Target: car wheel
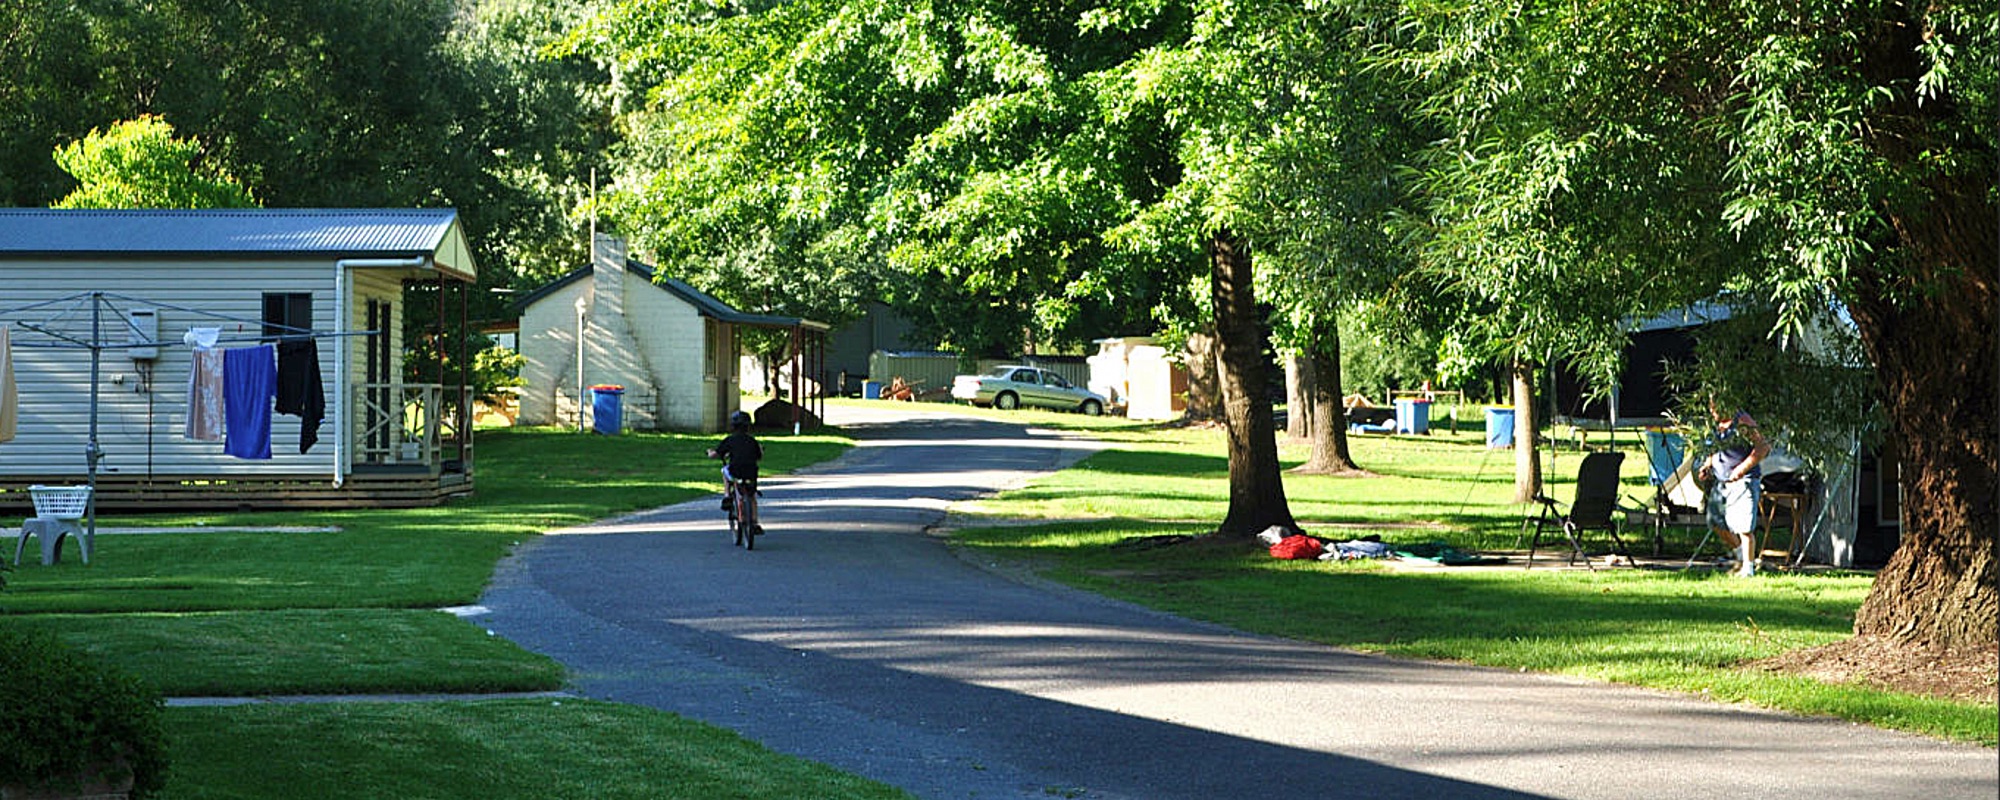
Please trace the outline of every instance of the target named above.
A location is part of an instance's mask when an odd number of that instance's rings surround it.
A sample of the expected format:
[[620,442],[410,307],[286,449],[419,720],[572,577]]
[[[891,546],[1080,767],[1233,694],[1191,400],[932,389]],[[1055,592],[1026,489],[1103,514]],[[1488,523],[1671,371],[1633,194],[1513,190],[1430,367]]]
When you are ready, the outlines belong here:
[[994,407],[1004,410],[1012,410],[1018,408],[1020,403],[1018,396],[1011,392],[1006,392],[998,395],[994,401]]
[[1093,399],[1084,401],[1079,410],[1084,414],[1090,416],[1100,416],[1103,412],[1102,404],[1098,401]]

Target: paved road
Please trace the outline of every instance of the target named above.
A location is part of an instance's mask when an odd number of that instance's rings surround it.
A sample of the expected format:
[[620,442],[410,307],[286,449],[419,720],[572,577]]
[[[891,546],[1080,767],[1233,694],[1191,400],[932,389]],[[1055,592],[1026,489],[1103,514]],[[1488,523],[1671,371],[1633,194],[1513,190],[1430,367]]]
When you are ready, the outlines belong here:
[[730,728],[771,747],[899,786],[923,798],[1530,798],[1993,798],[2000,787],[2000,763],[1991,749],[1954,745],[1837,722],[1759,712],[1660,693],[1508,671],[1402,661],[1234,632],[1067,590],[1018,581],[958,557],[926,529],[942,521],[946,506],[1064,465],[1088,452],[1084,443],[968,418],[829,408],[850,416],[861,446],[823,470],[766,481],[768,535],[753,554],[731,547],[712,499],[542,536],[503,563],[478,622],[570,667],[581,695],[663,709]]

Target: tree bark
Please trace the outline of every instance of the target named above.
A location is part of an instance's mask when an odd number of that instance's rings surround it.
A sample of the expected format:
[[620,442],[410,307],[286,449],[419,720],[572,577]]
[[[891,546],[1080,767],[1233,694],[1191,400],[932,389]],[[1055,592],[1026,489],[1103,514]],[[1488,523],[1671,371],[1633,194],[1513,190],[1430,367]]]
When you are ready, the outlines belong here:
[[1223,419],[1222,395],[1217,373],[1215,337],[1210,333],[1194,333],[1188,338],[1184,360],[1188,378],[1188,396],[1184,419],[1191,424]]
[[1326,344],[1312,348],[1308,353],[1314,376],[1312,398],[1314,409],[1309,461],[1294,471],[1305,473],[1330,474],[1360,472],[1360,467],[1352,460],[1347,435],[1343,377],[1340,365],[1340,340],[1337,326],[1329,325]]
[[[1950,95],[1919,102],[1915,93],[1903,93],[1862,132],[1868,147],[1890,163],[1908,166],[1909,174],[1924,175],[1919,203],[1885,208],[1894,244],[1856,276],[1857,296],[1849,309],[1876,369],[1896,446],[1904,465],[1903,538],[1856,615],[1855,634],[1945,649],[1993,653],[2000,640],[2000,577],[1995,550],[2000,544],[2000,340],[2000,210],[1993,202],[1991,150],[1954,171],[1925,163],[1935,153],[1952,151],[1949,132],[1992,122],[1960,117],[1969,113]],[[1913,85],[1930,67],[1919,55],[1925,28],[1919,19],[1881,19],[1864,48],[1860,69],[1871,85]],[[1898,6],[1904,13],[1921,14],[1923,6]]]
[[2000,479],[1996,479],[1995,363],[2000,351],[1995,345],[1993,275],[1989,272],[1980,280],[1965,280],[1917,307],[1894,308],[1878,302],[1857,303],[1853,313],[1875,362],[1891,416],[1891,428],[1903,466],[1902,541],[1877,577],[1855,620],[1855,633],[1952,649],[1995,650],[2000,607],[1996,605],[1996,531],[2000,529],[1995,497],[2000,494]]
[[1308,354],[1298,351],[1289,351],[1285,357],[1287,384],[1287,438],[1302,440],[1311,437],[1313,428],[1315,388],[1316,377],[1313,371],[1313,362]]
[[1996,569],[1995,550],[2000,540],[2000,388],[2000,343],[1996,343],[1996,308],[2000,308],[2000,241],[1994,223],[2000,211],[1982,200],[1982,189],[1934,192],[1935,201],[1919,213],[1891,218],[1908,271],[1891,277],[1873,272],[1863,274],[1857,301],[1849,308],[1876,369],[1896,446],[1903,464],[1903,536],[1856,616],[1856,635],[1880,637],[1949,649],[1995,650],[2000,618],[2000,569]]
[[1538,423],[1533,382],[1536,366],[1528,362],[1517,360],[1512,364],[1512,401],[1514,408],[1515,491],[1513,503],[1532,503],[1542,490],[1542,479],[1538,455]]
[[1271,525],[1298,531],[1285,497],[1279,463],[1274,416],[1269,397],[1267,335],[1255,299],[1251,256],[1246,244],[1229,231],[1217,231],[1208,242],[1216,334],[1216,355],[1229,447],[1229,508],[1216,533],[1220,536],[1250,538]]

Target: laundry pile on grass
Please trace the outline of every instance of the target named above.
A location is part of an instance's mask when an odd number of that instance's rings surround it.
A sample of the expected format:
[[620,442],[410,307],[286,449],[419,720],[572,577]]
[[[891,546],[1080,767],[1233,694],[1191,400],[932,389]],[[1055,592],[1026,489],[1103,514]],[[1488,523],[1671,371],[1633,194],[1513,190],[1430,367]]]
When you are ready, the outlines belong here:
[[1271,556],[1278,559],[1327,561],[1365,559],[1396,559],[1426,561],[1447,566],[1491,565],[1507,563],[1504,557],[1482,555],[1461,550],[1440,542],[1405,545],[1394,545],[1383,542],[1377,534],[1346,541],[1330,541],[1292,532],[1280,526],[1272,526],[1256,536],[1268,546]]

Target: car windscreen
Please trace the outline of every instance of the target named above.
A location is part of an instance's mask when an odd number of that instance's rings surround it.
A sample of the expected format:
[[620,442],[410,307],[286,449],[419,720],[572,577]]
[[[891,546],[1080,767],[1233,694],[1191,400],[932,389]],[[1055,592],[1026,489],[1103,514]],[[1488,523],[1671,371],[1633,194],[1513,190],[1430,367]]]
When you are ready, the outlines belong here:
[[1017,367],[1009,366],[1000,366],[989,370],[986,376],[1003,379],[1011,379]]

